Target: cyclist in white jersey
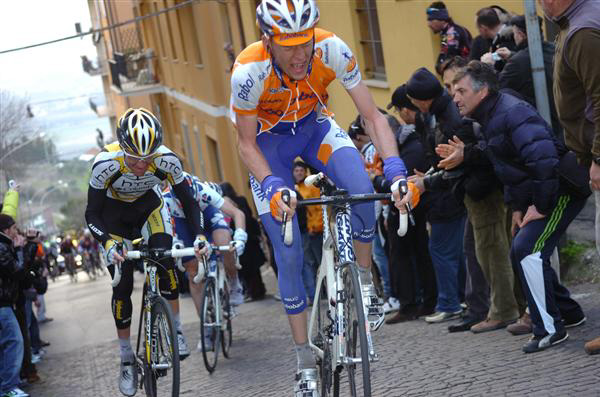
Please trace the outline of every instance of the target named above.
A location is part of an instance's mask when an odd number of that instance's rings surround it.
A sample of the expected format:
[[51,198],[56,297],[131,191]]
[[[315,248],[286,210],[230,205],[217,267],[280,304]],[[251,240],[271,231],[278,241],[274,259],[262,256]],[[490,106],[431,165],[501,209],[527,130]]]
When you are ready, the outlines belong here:
[[[233,205],[231,201],[223,197],[217,184],[209,182],[203,182],[197,177],[184,172],[185,179],[192,189],[195,199],[198,203],[203,214],[205,226],[205,231],[211,242],[220,246],[229,245],[232,240],[231,231],[223,215],[228,215],[233,219],[235,227],[233,238],[237,256],[242,256],[247,240],[247,234],[245,230],[245,216],[243,212]],[[189,245],[193,239],[188,222],[181,203],[171,189],[167,188],[163,192],[163,198],[174,222],[176,239],[185,245]],[[232,254],[223,252],[223,262],[225,266],[225,272],[229,280],[230,292],[230,302],[234,307],[242,304],[244,299],[242,287],[240,283]],[[198,314],[200,312],[203,284],[194,284],[193,279],[197,275],[198,263],[196,257],[183,257],[182,261],[188,277],[190,292]],[[198,342],[198,350],[201,346],[201,342]]]

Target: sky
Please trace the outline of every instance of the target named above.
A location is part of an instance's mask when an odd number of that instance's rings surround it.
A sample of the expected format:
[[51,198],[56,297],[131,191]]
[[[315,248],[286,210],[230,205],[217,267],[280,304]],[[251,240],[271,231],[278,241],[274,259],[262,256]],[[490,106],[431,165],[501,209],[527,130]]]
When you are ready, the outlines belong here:
[[[35,121],[46,134],[52,138],[62,159],[74,158],[95,146],[96,128],[100,128],[105,134],[110,133],[109,118],[99,118],[89,107],[89,98],[93,97],[96,103],[104,103],[101,76],[90,76],[82,70],[80,55],[87,55],[89,59],[96,61],[97,53],[90,35],[82,37],[44,46],[0,55],[0,89],[9,91],[15,95],[28,99],[35,117]],[[51,40],[75,34],[75,22],[81,22],[83,32],[90,30],[91,24],[87,0],[56,0],[52,1],[36,0],[0,1],[0,51]],[[67,98],[81,96],[77,99],[39,103],[50,100]]]

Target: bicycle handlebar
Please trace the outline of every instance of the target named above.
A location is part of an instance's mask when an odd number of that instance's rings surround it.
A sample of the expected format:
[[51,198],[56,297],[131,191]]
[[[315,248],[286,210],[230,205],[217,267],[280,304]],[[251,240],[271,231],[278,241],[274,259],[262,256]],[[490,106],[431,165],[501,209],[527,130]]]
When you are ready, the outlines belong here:
[[[282,219],[282,227],[281,234],[283,237],[284,244],[288,246],[292,245],[293,239],[293,235],[292,220],[288,219],[288,215],[284,211]],[[284,189],[282,192],[282,200],[288,207],[291,201],[291,197],[290,190]]]

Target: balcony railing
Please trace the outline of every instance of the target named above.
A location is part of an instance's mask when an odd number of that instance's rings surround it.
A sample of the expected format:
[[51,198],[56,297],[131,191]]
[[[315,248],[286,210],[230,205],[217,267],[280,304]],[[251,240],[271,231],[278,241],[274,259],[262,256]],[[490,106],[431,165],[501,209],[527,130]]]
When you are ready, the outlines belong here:
[[128,54],[123,54],[117,52],[113,53],[113,59],[109,61],[110,72],[114,89],[122,95],[126,96],[140,94],[147,94],[160,89],[154,69],[153,63],[154,55],[151,49],[143,50],[142,51]]

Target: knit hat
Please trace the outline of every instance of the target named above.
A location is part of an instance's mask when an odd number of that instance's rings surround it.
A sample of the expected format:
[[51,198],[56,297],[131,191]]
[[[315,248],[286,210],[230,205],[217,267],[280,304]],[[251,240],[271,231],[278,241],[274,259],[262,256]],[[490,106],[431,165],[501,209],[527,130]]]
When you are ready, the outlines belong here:
[[423,100],[427,100],[435,98],[443,93],[443,89],[439,81],[430,71],[423,67],[414,72],[406,84],[407,90],[407,94],[414,99]]
[[391,102],[387,106],[388,111],[394,106],[399,109],[406,108],[413,110],[418,110],[412,103],[407,96],[407,91],[406,84],[404,84],[398,87],[397,87],[393,94],[392,93]]
[[441,8],[437,8],[429,7],[431,8],[427,8],[426,12],[428,21],[433,20],[449,21],[450,19],[449,14],[447,9]]
[[4,214],[0,214],[0,232],[10,228],[11,226],[15,224],[15,222],[11,216]]

